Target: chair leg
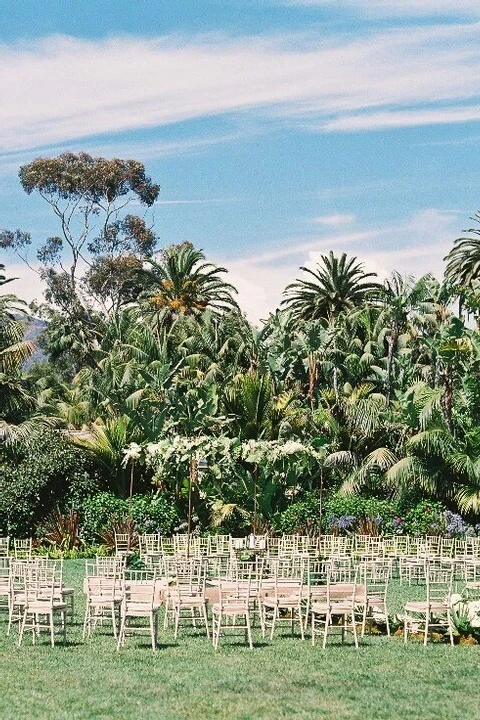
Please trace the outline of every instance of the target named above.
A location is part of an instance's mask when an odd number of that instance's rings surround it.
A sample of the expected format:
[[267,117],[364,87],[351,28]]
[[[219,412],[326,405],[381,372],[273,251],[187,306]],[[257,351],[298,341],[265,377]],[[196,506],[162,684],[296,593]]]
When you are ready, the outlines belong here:
[[118,634],[117,647],[117,651],[119,651],[121,646],[122,645],[123,645],[125,633],[125,627],[126,617],[122,616],[121,620],[120,629]]
[[180,607],[179,605],[174,607],[174,639],[176,640],[178,636],[178,631],[180,616]]
[[331,614],[329,610],[327,610],[325,617],[324,637],[323,640],[323,649],[327,648],[326,647],[328,631],[328,628],[331,622]]
[[216,629],[215,627],[215,623],[214,621],[213,643],[215,650],[218,649],[219,637],[221,624],[221,620],[222,616],[219,612],[216,623]]
[[386,602],[384,604],[384,613],[386,621],[386,625],[387,635],[389,638],[391,634],[390,629],[389,619],[388,614],[388,610]]
[[250,616],[248,612],[248,610],[245,616],[247,631],[249,647],[253,650],[252,636],[251,631]]
[[114,639],[117,639],[117,628],[116,615],[116,611],[115,604],[112,603],[111,610]]
[[273,609],[271,624],[270,640],[273,640],[275,625],[277,613],[277,606],[275,605]]
[[20,647],[22,642],[25,626],[27,614],[27,609],[25,609],[24,612],[20,629],[19,637],[18,642],[18,647]]
[[156,640],[155,625],[155,621],[153,613],[151,613],[150,616],[150,626],[151,632],[152,650],[156,652]]
[[208,617],[207,610],[207,606],[205,602],[202,607],[203,615],[205,626],[207,637],[208,640],[210,638],[209,631]]
[[425,624],[424,640],[423,642],[424,646],[426,646],[428,642],[429,621],[429,614],[427,611],[426,615]]
[[364,606],[363,605],[362,615],[361,636],[363,638],[365,634],[366,622],[367,615],[368,609],[368,605],[366,602]]
[[359,646],[358,644],[357,631],[356,627],[355,614],[354,610],[352,610],[352,628],[354,639],[355,647],[357,650]]
[[84,642],[87,630],[87,625],[89,630],[90,628],[90,608],[88,602],[87,603],[84,620],[83,627],[83,631],[82,638]]
[[298,616],[300,627],[301,639],[304,640],[305,638],[304,631],[303,618],[301,610],[301,609],[300,605],[297,609]]
[[53,613],[53,609],[52,611],[49,615],[50,635],[51,643],[52,647],[54,647],[54,632]]

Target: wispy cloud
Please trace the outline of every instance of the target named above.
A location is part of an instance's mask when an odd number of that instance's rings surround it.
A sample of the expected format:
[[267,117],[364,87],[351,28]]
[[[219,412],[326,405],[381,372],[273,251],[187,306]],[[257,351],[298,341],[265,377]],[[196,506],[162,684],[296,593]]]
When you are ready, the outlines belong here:
[[[0,72],[2,76],[2,103],[0,109],[0,151],[19,151],[103,135],[184,122],[196,118],[230,115],[305,125],[313,129],[343,132],[430,123],[471,121],[480,119],[480,49],[478,45],[479,23],[468,23],[391,29],[380,31],[376,28],[361,38],[336,35],[318,39],[310,35],[273,37],[254,36],[234,39],[219,35],[189,39],[168,37],[152,40],[124,37],[92,42],[65,37],[50,37],[32,46],[0,46]],[[144,150],[150,154],[184,152],[218,140],[193,138],[165,144],[152,143]]]
[[350,224],[355,221],[355,215],[351,214],[339,214],[334,214],[323,216],[313,218],[313,222],[317,224],[329,227],[339,227]]
[[[405,17],[405,15],[422,16],[441,15],[450,17],[471,15],[476,17],[480,15],[480,6],[476,0],[431,0],[344,0],[344,5],[356,8],[363,14],[381,16],[396,16]],[[338,0],[284,0],[280,0],[281,4],[295,6],[304,6],[324,8],[333,7],[338,8]]]

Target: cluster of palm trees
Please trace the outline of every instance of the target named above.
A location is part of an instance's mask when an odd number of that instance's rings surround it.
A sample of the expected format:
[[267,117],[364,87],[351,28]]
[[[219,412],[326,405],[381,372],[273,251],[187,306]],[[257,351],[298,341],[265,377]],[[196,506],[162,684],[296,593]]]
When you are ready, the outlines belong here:
[[[283,303],[257,330],[243,317],[235,299],[236,290],[225,279],[226,270],[206,262],[204,254],[188,243],[170,247],[137,269],[135,300],[130,296],[107,313],[91,302],[84,317],[51,308],[41,342],[48,360],[25,369],[25,360],[35,351],[32,343],[23,339],[25,307],[11,295],[0,295],[0,425],[6,442],[23,442],[46,424],[68,433],[93,454],[115,492],[125,494],[134,478],[136,490],[146,490],[153,479],[145,467],[124,467],[125,448],[133,442],[142,446],[179,435],[190,437],[202,435],[260,441],[297,440],[323,450],[317,469],[298,470],[286,483],[275,477],[261,479],[260,506],[264,525],[306,491],[333,490],[390,498],[417,492],[469,513],[480,511],[480,431],[478,420],[480,393],[480,347],[478,330],[469,326],[462,314],[464,307],[475,313],[476,282],[480,272],[470,238],[457,242],[448,259],[445,283],[441,284],[429,274],[417,279],[395,273],[383,284],[353,256],[325,254],[315,268],[301,268],[300,278],[285,289]],[[207,472],[193,499],[197,513],[226,519],[225,507],[247,523],[255,511],[251,484],[259,482],[258,469],[242,462],[231,478]],[[185,472],[173,467],[160,488],[181,505],[185,498]],[[452,301],[461,296],[460,313],[453,312]],[[0,267],[0,286],[8,282]]]

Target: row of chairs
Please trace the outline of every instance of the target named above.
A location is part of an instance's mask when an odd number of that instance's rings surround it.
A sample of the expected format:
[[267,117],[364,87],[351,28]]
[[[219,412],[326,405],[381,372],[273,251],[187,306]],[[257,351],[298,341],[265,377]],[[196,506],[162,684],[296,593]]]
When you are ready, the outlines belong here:
[[0,537],[0,557],[8,557],[13,554],[16,559],[29,558],[32,554],[32,548],[33,542],[31,538],[24,539],[16,538],[10,539],[10,536]]
[[63,580],[63,562],[42,558],[27,558],[19,559],[3,557],[0,560],[0,597],[6,602],[8,611],[8,622],[7,635],[9,635],[13,626],[18,623],[19,636],[17,644],[21,645],[25,631],[31,631],[33,644],[41,630],[47,629],[50,633],[52,647],[54,645],[55,629],[55,621],[58,615],[60,619],[60,629],[65,642],[67,618],[74,619],[74,588],[65,587]]

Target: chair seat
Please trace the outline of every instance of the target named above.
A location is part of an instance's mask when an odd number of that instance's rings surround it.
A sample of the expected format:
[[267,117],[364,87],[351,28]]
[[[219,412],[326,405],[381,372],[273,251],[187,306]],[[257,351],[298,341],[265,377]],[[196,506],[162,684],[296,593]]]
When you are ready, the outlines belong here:
[[110,606],[112,603],[117,605],[121,603],[123,598],[117,595],[110,598],[103,596],[90,596],[88,599],[88,604],[97,606],[101,605],[106,606]]
[[143,616],[149,616],[152,612],[154,613],[158,612],[159,608],[158,604],[148,607],[141,603],[129,602],[122,611],[122,614],[128,615]]
[[296,607],[301,602],[302,598],[298,596],[281,597],[277,598],[267,596],[263,600],[263,605],[269,608],[280,607]]
[[313,603],[311,608],[311,612],[318,614],[326,614],[327,612],[333,615],[340,615],[352,613],[353,611],[352,605],[349,603],[334,602],[329,605],[326,603]]
[[405,604],[405,611],[409,611],[422,613],[433,612],[446,612],[448,609],[448,605],[439,601],[435,602],[428,603],[424,601],[410,601]]
[[56,602],[52,603],[39,600],[28,603],[27,608],[28,612],[43,613],[48,613],[52,611],[61,611],[66,610],[66,603],[58,603]]
[[236,603],[222,605],[219,603],[214,603],[211,610],[215,613],[230,614],[245,614],[249,612],[249,607],[243,603],[234,604]]
[[183,596],[179,597],[175,597],[171,597],[172,602],[176,605],[180,605],[183,607],[201,607],[208,603],[208,599],[204,597],[198,596],[187,597]]

